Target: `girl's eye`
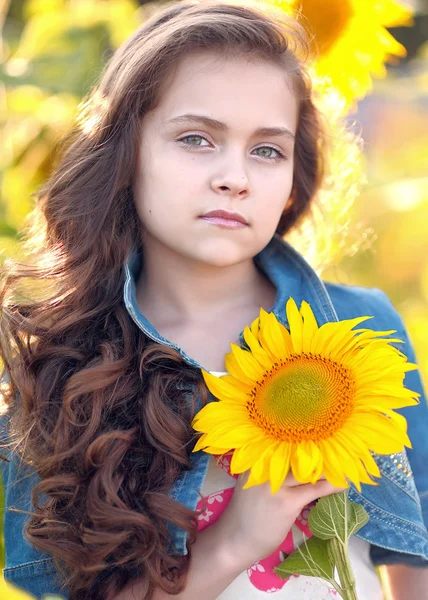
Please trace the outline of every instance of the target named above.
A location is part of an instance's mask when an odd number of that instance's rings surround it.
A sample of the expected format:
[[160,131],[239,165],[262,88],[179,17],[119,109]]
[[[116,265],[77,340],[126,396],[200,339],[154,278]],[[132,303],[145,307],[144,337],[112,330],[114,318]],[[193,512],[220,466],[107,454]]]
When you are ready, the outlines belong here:
[[[202,136],[197,134],[190,134],[179,139],[176,141],[190,148],[199,147],[207,147],[209,144],[208,140]],[[284,160],[286,157],[281,151],[273,147],[269,146],[263,146],[255,149],[256,153],[261,149],[264,153],[258,155],[259,157],[268,159],[269,160],[277,162]],[[202,144],[203,140],[207,142],[207,144]],[[271,154],[275,153],[275,155]]]
[[191,134],[177,140],[178,142],[182,142],[187,146],[202,146],[202,140],[208,141],[205,138],[200,135],[195,134]]
[[[260,150],[264,151],[264,154],[258,154],[259,157],[270,159],[268,160],[280,161],[285,159],[286,158],[284,154],[282,152],[275,148],[270,146],[265,146],[254,149],[256,152]],[[276,156],[272,156],[272,152],[276,153]],[[267,155],[266,153],[267,150]]]

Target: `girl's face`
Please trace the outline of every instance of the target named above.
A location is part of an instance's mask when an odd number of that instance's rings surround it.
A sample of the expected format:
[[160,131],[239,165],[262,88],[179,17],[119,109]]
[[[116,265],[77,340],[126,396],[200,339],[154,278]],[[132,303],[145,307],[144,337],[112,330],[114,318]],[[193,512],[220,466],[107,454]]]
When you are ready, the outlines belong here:
[[[265,62],[248,62],[244,57],[224,58],[210,52],[202,52],[185,57],[163,89],[159,105],[142,118],[141,140],[133,185],[136,208],[143,224],[143,238],[147,252],[152,248],[158,253],[164,249],[201,264],[226,267],[251,258],[266,246],[274,234],[282,212],[290,196],[293,180],[293,151],[298,115],[298,104],[286,75],[278,66]],[[247,224],[206,218],[207,213],[219,210],[238,214]]]

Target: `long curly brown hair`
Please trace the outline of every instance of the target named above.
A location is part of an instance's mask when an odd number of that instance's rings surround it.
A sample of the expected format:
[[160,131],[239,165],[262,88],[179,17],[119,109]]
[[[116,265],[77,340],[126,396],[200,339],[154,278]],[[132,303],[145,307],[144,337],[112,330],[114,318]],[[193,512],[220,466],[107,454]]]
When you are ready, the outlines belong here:
[[[167,7],[147,21],[112,55],[97,85],[85,99],[73,129],[58,149],[60,157],[47,183],[35,193],[35,207],[22,228],[29,259],[25,262],[7,260],[2,268],[0,350],[4,365],[4,399],[9,411],[12,450],[35,469],[41,480],[33,489],[34,512],[25,527],[26,538],[35,547],[52,555],[71,599],[109,600],[136,576],[145,584],[144,599],[151,599],[157,587],[173,595],[183,590],[197,526],[196,514],[167,495],[173,483],[184,469],[191,469],[190,453],[195,439],[190,423],[197,395],[206,402],[206,392],[199,370],[185,363],[176,351],[150,341],[131,319],[123,302],[124,266],[141,241],[141,224],[134,204],[131,185],[140,141],[141,118],[157,104],[162,85],[180,59],[190,52],[207,50],[248,56],[279,64],[290,78],[300,105],[292,195],[278,225],[278,233],[285,234],[308,210],[322,179],[324,136],[320,118],[311,99],[310,80],[304,65],[310,50],[302,27],[287,19],[281,20],[259,10],[209,1],[200,3],[178,3]],[[181,557],[168,552],[168,522],[188,531],[188,554]]]

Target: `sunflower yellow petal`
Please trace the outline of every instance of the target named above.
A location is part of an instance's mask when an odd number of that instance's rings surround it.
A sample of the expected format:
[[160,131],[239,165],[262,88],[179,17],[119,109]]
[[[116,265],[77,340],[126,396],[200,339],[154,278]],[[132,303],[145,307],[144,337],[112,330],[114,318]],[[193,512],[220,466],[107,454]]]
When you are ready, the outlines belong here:
[[388,364],[390,360],[395,360],[397,365],[404,364],[405,356],[401,356],[397,354],[396,349],[392,346],[387,346],[381,347],[377,346],[375,340],[372,343],[360,349],[352,358],[352,364],[354,368],[363,368],[368,360],[373,368],[376,365],[383,367]]
[[[198,420],[194,426],[195,431],[204,433],[206,436],[210,435],[211,437],[215,435],[219,438],[225,434],[227,434],[231,432],[230,422],[228,422],[223,420],[215,425],[208,428],[204,427],[204,420]],[[236,429],[243,427],[249,428],[253,427],[251,422],[249,421],[243,423],[240,422],[233,427]]]
[[284,326],[280,324],[273,313],[268,313],[266,320],[266,325],[263,332],[263,345],[267,347],[271,353],[275,358],[285,358],[292,352],[292,345],[286,343],[286,338],[283,333]]
[[323,470],[323,475],[333,486],[338,487],[344,487],[344,488],[348,487],[348,483],[346,479],[343,475],[338,472],[335,472],[329,465],[325,464]]
[[346,439],[345,443],[347,448],[352,449],[362,462],[367,473],[372,476],[380,478],[381,476],[380,470],[378,465],[370,452],[367,448],[367,445],[362,442],[360,438],[352,432],[348,435],[346,435]]
[[388,408],[382,408],[377,405],[371,406],[371,410],[379,410],[379,412],[386,414],[403,432],[407,433],[408,427],[406,418],[402,415]]
[[254,475],[253,470],[251,469],[247,480],[243,487],[243,489],[247,489],[255,485],[259,485],[262,481]]
[[[216,447],[211,445],[202,449],[206,453],[214,455],[221,456],[228,453],[231,449],[229,447],[228,449]],[[194,452],[199,451],[194,449],[192,452]]]
[[351,451],[343,446],[337,439],[334,440],[334,446],[337,457],[341,464],[346,478],[350,480],[357,487],[360,492],[361,490],[359,469],[358,466],[358,459],[353,455]]
[[232,475],[244,472],[252,467],[266,448],[272,444],[272,440],[266,436],[256,443],[252,442],[235,450],[232,456],[230,467],[230,470]]
[[363,316],[358,318],[331,323],[326,323],[321,326],[314,335],[312,340],[311,347],[313,353],[320,353],[326,356],[331,357],[340,351],[342,347],[350,342],[354,335],[352,328],[363,321],[372,317]]
[[315,466],[311,480],[311,483],[316,483],[319,478],[321,477],[324,463],[322,455],[320,450],[320,457],[318,462]]
[[404,400],[415,397],[415,393],[394,383],[384,382],[376,382],[376,384],[380,386],[376,388],[374,384],[366,389],[357,389],[355,393],[355,401],[360,400],[362,397],[367,399],[368,402],[374,403],[376,398],[380,396],[388,397],[388,396],[397,400],[401,398]]
[[235,405],[231,405],[227,403],[214,403],[214,402],[207,405],[196,415],[192,421],[192,427],[197,431],[208,432],[214,427],[226,424],[230,427],[231,419],[240,423],[251,422],[249,414],[245,407]]
[[[407,365],[402,363],[401,364],[394,360],[392,355],[389,362],[390,366],[385,368],[383,360],[380,366],[382,369],[382,382],[386,381],[390,381],[402,383],[404,379],[405,372],[409,370],[413,370],[412,366],[407,370]],[[367,379],[375,380],[376,381],[379,379],[378,370],[375,365],[363,366],[360,370],[359,381],[363,382]]]
[[[221,376],[222,381],[226,382],[234,388],[238,389],[239,391],[244,393],[245,397],[250,392],[254,385],[254,383],[247,384],[241,380],[237,379],[229,374]],[[234,395],[234,392],[231,393]]]
[[266,352],[252,332],[249,327],[245,327],[244,332],[244,339],[250,349],[251,353],[261,366],[268,370],[271,366],[272,362],[271,358]]
[[302,353],[303,337],[303,325],[302,318],[295,302],[293,298],[290,297],[286,305],[286,312],[288,321],[290,328],[290,333],[293,345],[293,349],[295,353]]
[[405,372],[409,372],[411,371],[418,370],[420,365],[411,363],[407,363],[402,367]]
[[271,459],[270,466],[270,478],[272,494],[275,494],[281,487],[290,469],[290,465],[291,447],[289,443],[284,442],[279,444]]
[[243,349],[236,345],[232,343],[231,345],[232,353],[234,356],[244,374],[248,377],[253,380],[261,379],[265,371],[262,367],[249,351]]
[[333,486],[338,487],[344,487],[344,488],[348,487],[348,482],[345,477],[332,469],[331,469],[329,465],[325,464],[323,470],[323,475]]
[[[358,415],[353,415],[350,420],[353,423],[349,425],[355,435],[359,435],[361,439],[365,442],[371,450],[379,454],[390,454],[402,451],[403,446],[408,446],[410,441],[406,433],[401,430],[391,419],[382,415],[374,413],[358,413]],[[364,420],[362,420],[361,416],[364,416]]]
[[314,472],[322,461],[322,456],[318,447],[314,442],[305,440],[295,445],[294,443],[291,454],[291,467],[295,479],[301,483],[306,483],[313,482],[313,478]]
[[377,406],[380,408],[398,409],[408,406],[414,406],[419,405],[420,401],[412,397],[404,398],[399,398],[391,396],[383,395],[376,395],[375,398],[368,396],[362,392],[354,398],[354,402],[356,407],[372,406],[372,404],[375,400]]
[[246,483],[243,487],[243,489],[247,489],[253,485],[261,484],[269,480],[270,462],[271,457],[276,448],[276,444],[270,444],[260,456],[256,462],[251,469],[249,477]]
[[254,384],[254,380],[251,377],[247,376],[240,366],[234,354],[232,352],[225,355],[225,365],[227,370],[231,376],[247,385],[251,388]]
[[197,441],[192,451],[193,452],[197,452],[200,450],[201,450],[208,451],[206,450],[208,446],[205,441],[206,435],[207,434],[203,434]]
[[[339,431],[335,433],[334,438],[339,440],[343,447],[347,448],[357,458],[362,461],[363,467],[368,474],[378,477],[382,476],[381,475],[379,468],[372,456],[367,446],[358,436],[354,435],[354,431]],[[361,482],[365,482],[362,478]]]
[[192,451],[193,452],[197,452],[201,450],[207,453],[212,454],[224,454],[230,452],[234,448],[230,446],[224,446],[212,444],[207,444],[205,440],[207,434],[203,434],[196,444]]
[[[370,344],[352,355],[350,361],[354,367],[357,367],[364,372],[369,366],[371,370],[380,367],[386,370],[390,367],[395,367],[399,373],[404,372],[405,364],[405,358],[397,354],[392,346],[380,348],[381,347],[375,347],[371,344]],[[370,359],[370,363],[366,362]]]
[[240,389],[235,386],[223,377],[220,378],[202,369],[202,374],[207,387],[214,396],[220,399],[230,399],[245,402],[247,398],[245,393]]
[[229,424],[229,429],[223,427],[221,428],[216,428],[205,434],[205,441],[207,445],[213,445],[230,449],[233,448],[237,448],[248,443],[254,439],[258,439],[260,436],[260,430],[252,425],[245,424],[235,427],[231,430]]
[[368,485],[374,486],[378,485],[378,482],[377,482],[370,477],[362,461],[361,460],[357,460],[355,464],[358,470],[359,484],[356,484],[357,489],[361,492],[361,483]]
[[[353,330],[349,333],[353,336],[346,342],[346,337],[341,345],[335,348],[331,355],[337,360],[342,360],[345,356],[354,354],[355,352],[369,344],[373,350],[373,343],[380,341],[373,339],[383,333],[391,333],[389,332],[381,332],[369,330]],[[397,341],[399,340],[392,339],[388,341]],[[360,331],[363,333],[356,334]]]
[[256,339],[258,339],[260,322],[260,318],[259,317],[255,319],[254,320],[251,324],[250,328],[252,333]]
[[334,443],[332,443],[328,440],[322,440],[319,444],[324,463],[323,466],[323,473],[327,480],[333,485],[337,487],[347,487],[348,484],[346,480],[342,466],[336,455]]
[[357,471],[357,478],[359,479],[353,481],[359,491],[361,491],[360,483],[365,483],[369,485],[377,485],[371,478],[370,475],[378,477],[381,475],[377,464],[365,445],[360,442],[357,438],[350,436],[342,435],[342,432],[337,432],[334,436],[336,440],[340,440],[341,446],[352,456],[353,462]]
[[287,349],[287,353],[288,355],[293,354],[294,351],[292,339],[290,334],[288,330],[284,325],[281,330],[284,340],[285,345]]
[[271,346],[268,333],[269,329],[269,313],[262,308],[260,311],[260,324],[259,339],[260,343],[265,351],[270,357],[271,363],[275,360],[278,355],[275,350]]
[[315,334],[318,329],[318,325],[313,312],[309,304],[305,301],[303,301],[300,309],[300,313],[303,318],[303,344],[302,348],[303,352],[310,352],[312,340]]
[[360,457],[360,458],[368,474],[379,478],[381,477],[381,473],[378,464],[370,453],[369,453],[361,457]]

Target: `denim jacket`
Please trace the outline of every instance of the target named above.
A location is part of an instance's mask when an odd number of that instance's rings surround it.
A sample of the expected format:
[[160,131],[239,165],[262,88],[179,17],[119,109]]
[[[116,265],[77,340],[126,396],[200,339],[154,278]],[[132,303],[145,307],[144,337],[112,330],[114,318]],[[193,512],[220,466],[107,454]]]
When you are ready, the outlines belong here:
[[[422,394],[418,405],[397,410],[408,420],[408,432],[413,448],[390,456],[374,455],[382,475],[377,486],[363,485],[361,494],[351,483],[350,498],[364,506],[370,517],[369,521],[356,535],[370,543],[371,559],[375,565],[399,563],[428,568],[428,407],[418,370],[406,373],[405,386]],[[275,235],[265,249],[254,258],[255,264],[277,288],[275,304],[272,310],[279,321],[288,326],[284,306],[291,295],[299,307],[303,299],[310,303],[319,325],[332,321],[352,318],[364,315],[373,316],[368,327],[379,330],[397,329],[396,336],[406,343],[397,345],[411,363],[416,361],[414,351],[403,322],[386,295],[379,290],[323,282],[303,258],[283,239]],[[22,536],[26,515],[9,510],[15,507],[32,511],[31,490],[38,478],[29,466],[19,463],[16,457],[9,455],[10,463],[1,462],[5,495],[4,531],[6,555],[5,578],[41,599],[44,594],[57,593],[68,599],[67,591],[62,590],[51,556],[32,548]],[[136,299],[136,282],[142,263],[141,254],[137,251],[132,254],[125,265],[124,301],[130,316],[138,327],[150,338],[159,343],[175,348],[187,363],[198,368],[203,367],[172,342],[162,337],[140,311]],[[191,454],[193,468],[181,474],[170,490],[169,495],[191,509],[195,509],[211,456],[200,451]],[[171,553],[186,554],[186,531],[170,526],[171,542]],[[5,415],[0,421],[4,432],[7,420]]]

